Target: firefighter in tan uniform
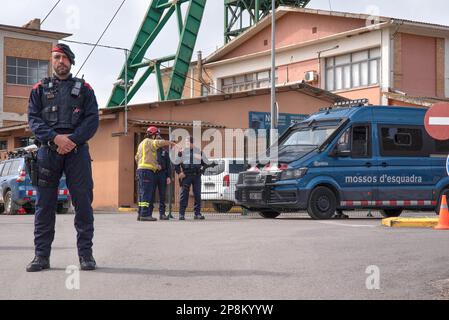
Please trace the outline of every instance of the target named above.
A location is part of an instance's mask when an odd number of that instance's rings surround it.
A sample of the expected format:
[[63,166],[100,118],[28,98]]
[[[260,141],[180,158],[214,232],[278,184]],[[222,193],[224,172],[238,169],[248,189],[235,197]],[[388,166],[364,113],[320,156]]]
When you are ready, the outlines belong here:
[[177,145],[173,142],[162,140],[158,140],[157,137],[159,130],[153,126],[147,129],[146,137],[140,144],[135,159],[138,166],[137,172],[138,184],[138,221],[158,221],[152,215],[153,202],[154,193],[156,185],[156,174],[161,169],[157,160],[157,149],[169,146],[175,147]]

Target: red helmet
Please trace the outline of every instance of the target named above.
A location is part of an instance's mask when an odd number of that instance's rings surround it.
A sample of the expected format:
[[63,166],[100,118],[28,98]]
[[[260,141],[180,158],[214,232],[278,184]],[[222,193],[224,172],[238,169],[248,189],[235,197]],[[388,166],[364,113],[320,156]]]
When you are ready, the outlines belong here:
[[159,133],[159,129],[157,127],[153,126],[149,127],[147,130],[147,134],[152,135],[157,135]]

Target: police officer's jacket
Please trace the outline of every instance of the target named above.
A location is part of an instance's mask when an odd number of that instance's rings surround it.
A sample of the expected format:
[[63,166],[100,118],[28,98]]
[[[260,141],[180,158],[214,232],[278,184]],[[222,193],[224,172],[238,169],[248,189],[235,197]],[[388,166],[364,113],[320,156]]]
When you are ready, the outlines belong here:
[[166,173],[168,177],[170,177],[172,172],[170,156],[170,152],[168,147],[164,147],[157,150],[157,161],[160,167],[160,171]]
[[182,151],[178,153],[178,158],[176,162],[179,163],[175,167],[175,169],[178,174],[182,172],[187,175],[197,175],[202,173],[202,168],[210,163],[201,151],[194,147],[193,149],[187,148]]
[[70,75],[68,79],[60,80],[55,76],[44,79],[36,84],[31,91],[28,110],[29,127],[39,142],[46,144],[54,139],[59,134],[69,134],[69,139],[79,146],[84,144],[93,137],[97,130],[99,125],[98,105],[96,99],[93,89],[82,79],[75,78]]

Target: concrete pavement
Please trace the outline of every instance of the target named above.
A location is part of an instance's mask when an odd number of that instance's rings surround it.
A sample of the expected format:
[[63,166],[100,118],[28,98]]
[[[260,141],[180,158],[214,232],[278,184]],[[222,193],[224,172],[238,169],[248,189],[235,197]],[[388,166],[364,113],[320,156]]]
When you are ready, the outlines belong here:
[[[134,213],[96,214],[94,252],[99,268],[96,272],[80,272],[80,290],[68,290],[66,284],[71,274],[65,273],[68,265],[78,265],[73,215],[57,216],[56,236],[51,259],[52,270],[31,274],[25,272],[25,266],[33,257],[33,216],[0,216],[0,299],[449,299],[448,232],[425,229],[391,229],[382,227],[380,218],[367,218],[365,213],[351,214],[352,220],[311,221],[306,215],[284,215],[275,220],[264,220],[255,215],[244,217],[237,215],[207,215],[206,221],[193,221],[190,215],[185,222],[176,221],[149,223],[136,223]],[[379,270],[378,284],[379,290],[367,290],[367,282],[372,283],[373,270]]]

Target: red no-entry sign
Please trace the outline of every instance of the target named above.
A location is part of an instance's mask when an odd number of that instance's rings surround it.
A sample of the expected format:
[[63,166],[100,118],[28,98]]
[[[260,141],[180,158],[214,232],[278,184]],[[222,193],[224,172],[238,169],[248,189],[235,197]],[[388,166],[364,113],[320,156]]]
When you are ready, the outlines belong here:
[[427,131],[431,137],[437,140],[449,140],[449,103],[437,103],[430,108],[427,112],[425,118],[425,127]]

